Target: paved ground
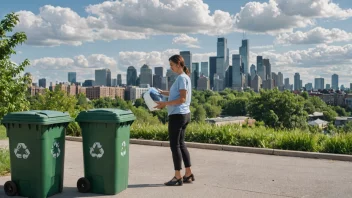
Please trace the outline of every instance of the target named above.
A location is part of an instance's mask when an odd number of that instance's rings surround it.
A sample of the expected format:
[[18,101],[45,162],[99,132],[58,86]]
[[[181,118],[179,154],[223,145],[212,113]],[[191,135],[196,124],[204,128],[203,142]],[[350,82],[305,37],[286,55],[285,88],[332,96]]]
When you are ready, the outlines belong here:
[[[278,198],[281,197],[302,197],[306,198],[319,197],[341,197],[345,198],[352,197],[352,163],[346,162],[298,158],[252,154],[221,151],[194,149],[190,149],[193,165],[193,171],[197,180],[192,184],[186,184],[181,187],[167,187],[162,185],[164,181],[171,179],[173,172],[173,168],[171,154],[169,148],[137,145],[131,145],[130,160],[129,188],[123,192],[115,196],[121,198],[144,197],[180,197],[184,198],[193,197],[232,197]],[[75,188],[77,179],[83,176],[83,168],[81,143],[68,141],[66,147],[67,151],[66,155],[65,170],[65,184],[64,193],[52,197],[54,198],[67,197],[91,197],[95,196],[110,197],[93,194],[79,194]],[[3,189],[3,184],[11,177],[0,177],[0,197],[5,197]],[[0,145],[6,145],[6,141],[0,141]]]

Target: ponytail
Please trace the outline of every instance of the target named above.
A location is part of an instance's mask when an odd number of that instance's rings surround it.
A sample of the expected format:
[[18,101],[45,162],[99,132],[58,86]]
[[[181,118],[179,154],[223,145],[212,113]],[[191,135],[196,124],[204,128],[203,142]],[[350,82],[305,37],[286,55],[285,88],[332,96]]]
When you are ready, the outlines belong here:
[[183,68],[184,73],[185,73],[189,76],[190,76],[190,72],[188,68],[185,66]]

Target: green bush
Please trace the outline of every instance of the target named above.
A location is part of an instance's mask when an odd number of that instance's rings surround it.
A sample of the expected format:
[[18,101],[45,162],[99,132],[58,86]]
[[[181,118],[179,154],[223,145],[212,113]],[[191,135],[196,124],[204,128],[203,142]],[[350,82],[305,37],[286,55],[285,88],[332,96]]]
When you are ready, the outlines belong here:
[[10,156],[9,151],[8,149],[4,149],[0,148],[0,176],[6,175],[6,174],[10,172]]
[[326,139],[327,140],[323,143],[324,145],[321,151],[324,152],[328,153],[347,154],[352,154],[352,134],[338,134],[334,136]]
[[78,123],[76,122],[73,122],[69,123],[69,124],[66,130],[66,134],[72,136],[81,136],[82,132],[81,134],[81,129]]

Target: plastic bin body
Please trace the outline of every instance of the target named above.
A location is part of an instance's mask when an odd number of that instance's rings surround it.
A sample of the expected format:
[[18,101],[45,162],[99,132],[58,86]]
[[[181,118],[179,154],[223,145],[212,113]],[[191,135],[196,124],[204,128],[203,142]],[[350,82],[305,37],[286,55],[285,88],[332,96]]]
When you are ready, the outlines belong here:
[[64,167],[65,147],[65,133],[67,125],[72,120],[69,115],[61,112],[51,111],[28,111],[24,112],[11,113],[5,116],[2,122],[5,126],[7,130],[7,135],[9,139],[9,145],[11,169],[11,181],[15,183],[17,187],[17,194],[20,196],[37,198],[48,197],[62,192],[63,188]]
[[83,152],[84,158],[84,177],[90,181],[90,192],[99,194],[112,195],[118,194],[128,187],[129,159],[129,150],[130,126],[135,118],[131,111],[127,111],[112,109],[94,109],[94,110],[83,112],[77,117],[76,121],[80,124],[82,131]]

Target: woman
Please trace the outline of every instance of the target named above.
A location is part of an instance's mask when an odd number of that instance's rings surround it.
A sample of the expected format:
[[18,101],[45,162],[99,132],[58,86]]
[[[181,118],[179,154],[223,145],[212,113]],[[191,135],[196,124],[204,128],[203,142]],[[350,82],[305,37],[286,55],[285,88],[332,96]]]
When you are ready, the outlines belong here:
[[[169,96],[167,101],[155,102],[158,104],[155,108],[161,109],[167,106],[169,119],[169,123],[168,127],[170,146],[172,153],[173,160],[175,173],[174,177],[169,181],[164,184],[168,186],[181,185],[185,182],[190,182],[195,180],[191,170],[191,165],[190,156],[187,148],[184,141],[186,127],[190,121],[190,114],[191,92],[191,84],[190,73],[188,69],[185,65],[184,60],[181,55],[174,55],[168,59],[171,67],[172,71],[178,74],[178,76],[169,91],[160,91],[160,93],[164,95]],[[183,159],[186,171],[182,179],[180,170],[182,169],[182,159]]]

